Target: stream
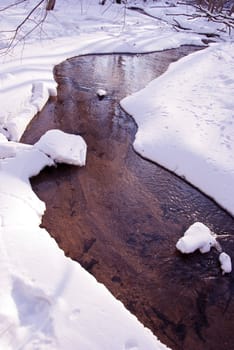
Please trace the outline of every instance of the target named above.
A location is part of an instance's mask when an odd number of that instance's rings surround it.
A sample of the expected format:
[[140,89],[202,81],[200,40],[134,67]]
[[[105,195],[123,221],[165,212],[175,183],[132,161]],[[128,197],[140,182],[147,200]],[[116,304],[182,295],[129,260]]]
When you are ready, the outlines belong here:
[[[47,229],[67,255],[78,262],[108,288],[141,322],[155,333],[160,340],[175,350],[225,350],[233,348],[234,340],[233,326],[234,322],[234,291],[233,274],[222,276],[218,260],[218,252],[214,250],[207,254],[196,253],[186,256],[176,251],[175,244],[187,228],[196,221],[200,221],[207,225],[216,233],[231,235],[221,240],[223,248],[234,259],[234,219],[211,200],[185,181],[165,169],[142,158],[134,152],[132,145],[137,128],[135,121],[120,108],[119,100],[129,94],[142,88],[150,81],[163,73],[170,63],[200,48],[186,46],[176,49],[148,54],[130,55],[125,54],[91,55],[72,58],[55,67],[54,72],[55,78],[59,85],[57,98],[51,98],[43,110],[33,119],[22,138],[22,142],[34,144],[47,129],[55,128],[83,136],[88,146],[87,165],[82,168],[59,164],[57,168],[47,168],[31,181],[33,189],[46,204],[47,208],[41,225]],[[96,93],[98,88],[106,89],[108,95],[100,100]]]

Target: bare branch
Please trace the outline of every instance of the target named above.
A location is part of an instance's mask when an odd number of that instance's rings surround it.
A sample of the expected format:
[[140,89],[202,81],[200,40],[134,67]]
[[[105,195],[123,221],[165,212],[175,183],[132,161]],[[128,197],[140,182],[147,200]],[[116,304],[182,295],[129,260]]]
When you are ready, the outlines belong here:
[[209,20],[210,20],[217,23],[223,23],[228,29],[230,35],[231,29],[233,29],[234,27],[234,17],[231,16],[227,13],[222,12],[214,13],[209,11],[209,8],[208,10],[201,6],[199,6],[193,5],[197,8],[198,8],[201,14],[203,13],[208,19]]
[[16,1],[16,2],[9,5],[3,8],[0,8],[0,11],[4,11],[8,9],[18,5],[27,1],[28,0],[18,0],[20,1]]
[[[25,41],[28,36],[39,27],[43,24],[47,16],[48,10],[47,12],[48,0],[41,0],[37,2],[37,3],[29,12],[19,24],[15,28],[11,30],[1,31],[3,33],[13,33],[12,37],[8,39],[9,42],[6,50],[1,50],[3,55],[4,54],[5,54],[14,48],[19,42],[24,41]],[[44,4],[45,4],[45,6],[43,10],[43,16],[37,17],[37,19],[33,18],[34,13]],[[23,31],[23,27],[30,22],[35,24],[24,34]],[[18,5],[28,0],[20,0],[9,6],[7,8]],[[4,11],[4,9],[1,10]]]

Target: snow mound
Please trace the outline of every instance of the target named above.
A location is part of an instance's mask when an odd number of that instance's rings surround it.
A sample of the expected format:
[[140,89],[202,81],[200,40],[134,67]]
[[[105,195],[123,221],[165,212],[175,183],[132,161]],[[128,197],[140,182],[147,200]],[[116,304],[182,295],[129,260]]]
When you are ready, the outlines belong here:
[[104,98],[106,96],[107,92],[106,90],[99,88],[96,93],[99,98]]
[[232,264],[230,256],[226,253],[222,251],[222,247],[216,239],[218,236],[213,233],[207,226],[200,222],[195,222],[185,231],[184,236],[180,238],[176,244],[176,248],[182,253],[188,254],[198,250],[202,253],[208,253],[213,246],[220,252],[219,257],[219,261],[221,265],[222,272],[223,274],[232,272]]
[[32,87],[32,94],[31,101],[32,105],[36,107],[37,112],[41,111],[47,101],[50,96],[57,96],[57,92],[56,87],[51,87],[49,88],[45,83],[41,82],[35,82]]
[[225,274],[226,273],[230,273],[232,270],[232,264],[230,256],[227,253],[223,252],[219,255],[219,260],[221,265],[221,269],[224,271],[221,273]]
[[201,253],[205,253],[210,251],[211,247],[213,247],[217,245],[217,241],[216,241],[215,237],[207,226],[200,222],[196,222],[190,226],[185,232],[183,237],[179,239],[176,245],[176,248],[183,253],[192,253],[198,249]]
[[81,136],[77,135],[66,134],[60,130],[54,129],[46,132],[34,146],[39,150],[43,152],[50,157],[57,163],[64,163],[81,166],[85,166],[86,158],[87,146],[85,142]]

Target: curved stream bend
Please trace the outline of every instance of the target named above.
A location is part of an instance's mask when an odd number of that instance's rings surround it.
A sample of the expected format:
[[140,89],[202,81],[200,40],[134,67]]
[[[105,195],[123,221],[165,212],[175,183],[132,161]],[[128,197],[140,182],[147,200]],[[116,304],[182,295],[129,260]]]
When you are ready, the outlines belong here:
[[[206,197],[177,177],[158,166],[142,159],[132,149],[136,126],[132,119],[119,108],[118,101],[126,95],[143,87],[150,81],[166,70],[168,64],[196,48],[183,47],[179,49],[144,55],[106,55],[86,56],[70,59],[55,68],[55,77],[59,84],[57,100],[48,102],[45,108],[32,122],[23,136],[22,142],[34,143],[49,128],[59,128],[67,132],[81,134],[88,144],[88,155],[86,167],[79,169],[70,166],[62,165],[57,168],[46,169],[38,176],[32,180],[33,189],[47,205],[47,210],[42,222],[66,254],[79,262],[109,288],[116,297],[123,301],[127,308],[133,313],[163,341],[173,349],[200,350],[231,349],[234,342],[233,324],[234,320],[233,283],[233,274],[223,277],[218,266],[216,250],[202,256],[198,253],[184,257],[175,250],[175,243],[189,225],[196,221],[201,221],[208,225],[215,233],[234,235],[234,220]],[[222,246],[233,258],[234,242],[233,237],[222,241]],[[99,100],[96,94],[98,88],[107,89],[107,95],[103,100]]]

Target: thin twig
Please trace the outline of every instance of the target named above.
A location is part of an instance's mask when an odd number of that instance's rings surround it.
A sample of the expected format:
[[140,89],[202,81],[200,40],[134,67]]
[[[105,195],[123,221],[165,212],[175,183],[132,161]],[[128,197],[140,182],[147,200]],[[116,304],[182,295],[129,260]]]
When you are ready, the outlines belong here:
[[[42,25],[45,20],[47,16],[47,12],[44,8],[44,13],[42,18],[38,21],[30,17],[35,13],[35,12],[42,4],[46,2],[46,0],[40,0],[31,10],[25,17],[17,26],[17,27],[11,30],[6,31],[2,31],[2,33],[14,33],[14,34],[9,40],[8,48],[7,49],[3,51],[3,55],[7,53],[16,46],[19,42],[23,41],[34,31],[40,26]],[[35,23],[35,25],[29,30],[20,38],[18,39],[19,34],[22,29],[26,23],[31,21]],[[22,0],[18,2],[18,4],[23,2],[26,0]]]
[[27,1],[28,0],[19,0],[19,1],[9,5],[3,8],[0,8],[0,11],[4,11],[8,9],[18,5]]

